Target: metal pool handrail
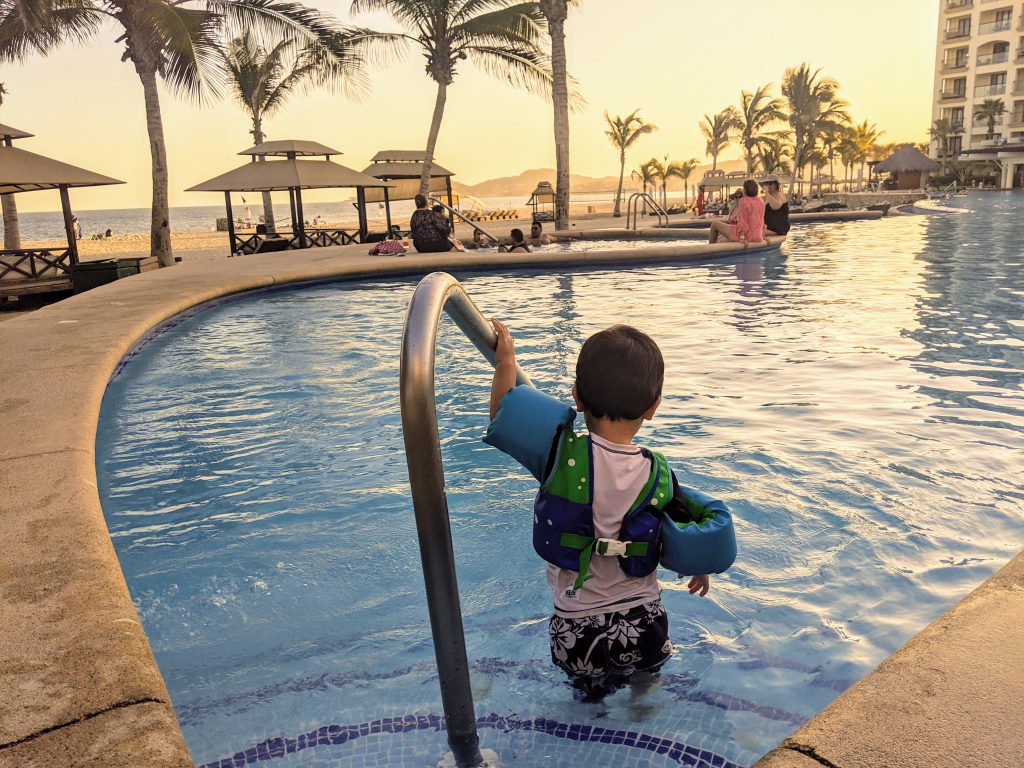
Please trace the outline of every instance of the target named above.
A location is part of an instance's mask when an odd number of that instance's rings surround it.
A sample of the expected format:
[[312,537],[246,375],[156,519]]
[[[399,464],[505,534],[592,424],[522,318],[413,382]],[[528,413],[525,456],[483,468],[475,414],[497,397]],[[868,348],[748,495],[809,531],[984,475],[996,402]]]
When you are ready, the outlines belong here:
[[[643,192],[638,192],[632,194],[628,200],[627,205],[626,229],[634,229],[638,228],[639,207],[641,202],[651,205],[658,217],[659,226],[667,226],[669,222],[669,215],[662,207],[649,193]],[[630,219],[631,215],[633,224],[630,227]],[[662,222],[662,217],[664,217],[664,225]]]
[[[493,366],[495,358],[496,333],[455,278],[445,272],[436,272],[422,278],[408,304],[401,354],[400,396],[404,441],[431,626],[449,742],[458,768],[484,765],[476,727],[458,589],[436,415],[434,368],[437,335],[441,311],[445,311]],[[532,385],[530,378],[516,365],[517,383]]]

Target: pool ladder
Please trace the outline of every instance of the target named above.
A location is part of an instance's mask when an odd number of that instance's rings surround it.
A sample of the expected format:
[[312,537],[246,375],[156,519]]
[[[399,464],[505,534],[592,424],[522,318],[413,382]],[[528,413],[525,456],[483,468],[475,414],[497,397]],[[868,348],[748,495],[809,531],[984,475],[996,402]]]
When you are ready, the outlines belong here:
[[[638,228],[638,223],[639,207],[642,202],[650,206],[658,217],[659,226],[667,226],[669,223],[669,214],[665,210],[649,193],[643,192],[632,193],[627,202],[626,229],[634,229]],[[632,215],[632,228],[630,225],[630,218]],[[664,222],[661,221],[664,216]]]
[[[496,333],[454,276],[437,271],[420,280],[408,305],[401,349],[400,396],[403,433],[430,620],[449,743],[456,768],[469,768],[486,765],[479,747],[460,604],[436,414],[434,375],[437,333],[443,309],[491,364],[495,362]],[[517,384],[533,385],[517,363]]]

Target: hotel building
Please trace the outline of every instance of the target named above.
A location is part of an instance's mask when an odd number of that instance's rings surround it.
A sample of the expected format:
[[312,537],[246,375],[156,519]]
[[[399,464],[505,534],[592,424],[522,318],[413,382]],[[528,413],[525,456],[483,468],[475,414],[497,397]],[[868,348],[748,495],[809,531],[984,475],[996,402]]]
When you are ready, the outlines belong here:
[[[940,0],[935,82],[932,121],[945,118],[964,132],[949,139],[949,157],[962,159],[990,159],[998,162],[1002,170],[1002,187],[1024,187],[1024,0]],[[1000,99],[1005,107],[1006,113],[997,119],[993,138],[988,137],[988,120],[974,118],[976,110],[987,99]],[[937,143],[932,143],[931,155],[937,159],[941,153]]]

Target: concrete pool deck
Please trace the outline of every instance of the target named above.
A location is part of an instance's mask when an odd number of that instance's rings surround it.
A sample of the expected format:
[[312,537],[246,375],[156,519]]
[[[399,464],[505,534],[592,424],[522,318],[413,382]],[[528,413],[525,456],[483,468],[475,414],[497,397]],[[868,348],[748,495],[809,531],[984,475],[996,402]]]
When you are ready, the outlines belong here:
[[[189,766],[192,764],[161,676],[121,573],[105,522],[96,487],[95,436],[101,401],[112,372],[125,355],[154,328],[175,315],[208,301],[253,290],[331,279],[387,278],[440,271],[541,268],[704,261],[756,251],[731,243],[714,249],[655,247],[644,252],[412,254],[406,257],[367,257],[364,245],[182,264],[122,280],[0,324],[0,603],[5,607],[0,629],[0,768],[102,766]],[[984,765],[1021,765],[998,761],[1013,754],[1021,754],[1021,736],[1001,725],[1021,707],[1021,691],[1024,690],[1024,565],[1019,557],[793,736],[817,755],[827,755],[833,739],[848,738],[850,733],[831,725],[864,721],[868,710],[900,738],[919,732],[922,743],[941,744],[940,729],[983,735]],[[943,673],[946,684],[927,689],[943,695],[934,703],[961,718],[953,728],[946,720],[930,718],[920,704],[893,712],[886,702],[871,697],[903,688],[906,699],[930,670],[971,669],[971,680]],[[905,761],[895,752],[862,752],[860,762],[820,762],[791,747],[772,753],[764,765],[916,765],[960,764]],[[923,670],[915,659],[899,660],[923,642],[928,665]],[[998,643],[983,643],[974,627],[995,633]],[[878,674],[895,675],[888,687],[868,682]],[[835,755],[842,761],[844,741],[835,742]]]

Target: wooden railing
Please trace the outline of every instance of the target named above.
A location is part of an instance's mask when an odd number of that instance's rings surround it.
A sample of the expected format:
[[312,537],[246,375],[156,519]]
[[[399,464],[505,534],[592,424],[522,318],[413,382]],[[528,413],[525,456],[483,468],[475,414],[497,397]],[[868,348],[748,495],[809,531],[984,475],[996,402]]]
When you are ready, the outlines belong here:
[[[296,232],[278,230],[276,237],[269,237],[265,235],[252,233],[236,233],[233,238],[232,247],[232,255],[248,254],[300,248],[299,236]],[[353,233],[343,229],[321,228],[312,228],[305,231],[306,247],[323,247],[347,245],[360,242],[358,232]]]
[[5,250],[0,250],[0,280],[9,279],[38,279],[70,276],[72,260],[70,249],[66,248],[44,248]]

